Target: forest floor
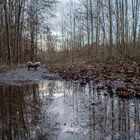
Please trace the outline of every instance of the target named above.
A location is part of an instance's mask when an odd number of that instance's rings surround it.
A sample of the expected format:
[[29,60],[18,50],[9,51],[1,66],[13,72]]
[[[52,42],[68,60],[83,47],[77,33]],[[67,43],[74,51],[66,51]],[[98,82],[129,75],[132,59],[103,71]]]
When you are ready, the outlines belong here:
[[60,79],[60,77],[56,74],[49,72],[48,69],[41,67],[36,70],[32,69],[28,70],[28,68],[22,67],[11,67],[13,68],[7,67],[3,67],[5,68],[0,68],[0,84],[13,84],[11,85],[15,84],[32,83],[36,83],[42,80],[47,80],[45,79],[51,80]]
[[68,81],[79,81],[82,87],[91,81],[95,81],[95,82],[98,86],[97,85],[97,90],[106,90],[111,94],[115,91],[119,97],[127,98],[136,97],[140,97],[140,64],[133,62],[135,63],[127,64],[96,64],[91,64],[79,63],[63,65],[56,65],[38,68],[36,71],[34,69],[28,70],[27,67],[0,68],[0,84],[10,84],[37,83],[42,80],[51,80],[60,79],[62,78]]
[[94,80],[96,84],[98,84],[97,90],[108,90],[108,92],[112,94],[114,90],[116,92],[118,96],[123,98],[140,97],[140,64],[133,62],[134,63],[120,64],[79,64],[77,63],[75,64],[51,66],[49,68],[50,71],[55,73],[61,76],[63,79],[68,80],[80,81],[81,85],[83,86],[92,80],[93,82]]

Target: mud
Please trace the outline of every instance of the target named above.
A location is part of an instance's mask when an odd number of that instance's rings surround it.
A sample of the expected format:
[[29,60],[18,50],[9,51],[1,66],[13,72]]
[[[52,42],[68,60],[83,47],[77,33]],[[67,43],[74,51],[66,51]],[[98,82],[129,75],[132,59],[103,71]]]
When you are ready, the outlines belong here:
[[51,73],[45,68],[39,67],[41,68],[39,68],[36,70],[33,69],[29,70],[26,68],[18,68],[3,70],[0,74],[0,84],[10,84],[8,85],[15,84],[31,83],[37,83],[42,80],[47,79],[51,80],[60,79],[60,78],[57,74]]

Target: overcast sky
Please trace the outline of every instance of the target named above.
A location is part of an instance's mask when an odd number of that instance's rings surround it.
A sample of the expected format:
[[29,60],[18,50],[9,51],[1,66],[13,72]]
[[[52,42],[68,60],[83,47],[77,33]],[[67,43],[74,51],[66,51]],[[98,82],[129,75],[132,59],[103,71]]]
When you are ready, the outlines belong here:
[[[58,0],[59,4],[58,2],[56,12],[56,17],[51,19],[51,24],[53,27],[53,32],[54,34],[57,33],[59,34],[61,31],[60,27],[61,29],[60,23],[61,25],[61,14],[62,8],[63,10],[66,6],[66,3],[70,1],[70,0]],[[77,0],[71,0],[73,1],[79,1]]]
[[56,29],[53,29],[57,31],[60,30],[56,28],[60,28],[59,25],[60,27],[61,17],[61,10],[65,7],[66,3],[70,0],[57,0],[60,2],[57,4],[56,11],[56,17],[52,18],[51,21],[51,25],[54,26],[52,27]]

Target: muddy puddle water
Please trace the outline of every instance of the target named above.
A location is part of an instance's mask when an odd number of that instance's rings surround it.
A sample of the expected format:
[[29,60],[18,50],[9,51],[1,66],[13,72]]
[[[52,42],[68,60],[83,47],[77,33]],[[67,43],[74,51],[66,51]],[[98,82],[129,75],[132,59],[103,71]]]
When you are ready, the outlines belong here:
[[114,95],[112,97],[104,93],[104,91],[97,92],[94,83],[87,84],[86,86],[82,87],[77,83],[68,82],[62,81],[45,81],[38,84],[28,85],[6,85],[0,86],[0,140],[136,140],[140,139],[140,100],[137,99],[125,100],[120,99]]

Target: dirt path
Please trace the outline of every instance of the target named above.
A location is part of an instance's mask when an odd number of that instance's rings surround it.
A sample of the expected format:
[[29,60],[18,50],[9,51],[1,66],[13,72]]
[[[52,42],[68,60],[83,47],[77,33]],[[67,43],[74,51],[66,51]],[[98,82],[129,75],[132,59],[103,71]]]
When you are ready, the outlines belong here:
[[7,70],[4,72],[0,73],[0,84],[21,84],[26,82],[27,84],[27,82],[30,83],[34,83],[38,82],[42,80],[52,80],[59,79],[61,78],[57,75],[53,73],[49,72],[47,68],[40,67],[40,69],[39,67],[36,71],[33,69],[29,70],[26,68],[16,68]]

